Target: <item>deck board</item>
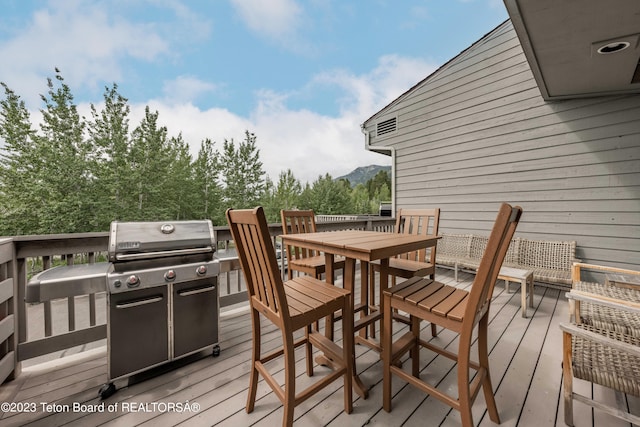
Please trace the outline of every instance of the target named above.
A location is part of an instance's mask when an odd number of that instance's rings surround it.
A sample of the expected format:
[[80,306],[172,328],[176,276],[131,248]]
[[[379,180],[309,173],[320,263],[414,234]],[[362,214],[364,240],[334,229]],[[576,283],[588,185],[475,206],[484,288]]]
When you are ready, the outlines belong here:
[[[20,378],[0,386],[0,402],[35,402],[37,413],[0,414],[0,426],[81,426],[94,425],[117,426],[205,426],[214,425],[234,427],[249,425],[269,426],[281,424],[282,405],[261,379],[254,413],[245,413],[250,364],[251,332],[248,310],[239,309],[222,315],[220,327],[222,352],[217,358],[202,354],[139,376],[142,380],[127,386],[125,379],[115,383],[120,387],[116,394],[105,400],[105,405],[119,410],[91,413],[67,411],[49,414],[42,410],[41,402],[71,405],[75,402],[93,405],[101,404],[96,391],[107,379],[105,347],[25,368]],[[490,315],[489,346],[492,379],[502,426],[546,426],[563,425],[562,380],[561,362],[562,338],[558,324],[568,319],[567,301],[561,291],[536,286],[534,308],[528,310],[529,318],[520,317],[520,290],[515,286],[508,294],[500,281],[495,289]],[[342,381],[337,381],[296,408],[295,413],[296,424],[318,426],[366,425],[371,426],[419,426],[430,425],[457,426],[460,422],[459,414],[433,398],[394,378],[393,385],[393,411],[389,414],[382,409],[382,365],[379,354],[365,346],[357,345],[356,366],[364,383],[371,387],[370,396],[366,401],[354,393],[354,411],[348,415],[343,412]],[[456,386],[455,363],[423,349],[421,356],[423,375],[445,387]],[[629,425],[576,402],[574,408],[576,425]],[[199,412],[124,411],[123,404],[172,404],[187,402],[200,405]],[[483,396],[480,392],[473,408],[474,422],[481,426],[494,426],[487,414]],[[469,286],[473,277],[468,273],[460,273],[461,282],[455,283],[452,270],[438,269],[437,274],[440,281],[464,288]],[[266,351],[281,344],[280,332],[265,321],[263,347]],[[304,351],[300,348],[296,353],[297,389],[314,380],[305,376]],[[438,337],[432,339],[453,349],[457,348],[457,334],[440,329]],[[609,402],[616,400],[615,393],[601,387],[594,387],[594,393]],[[622,396],[622,404],[630,406],[635,414],[640,408],[640,399]],[[283,361],[277,360],[271,363],[280,379],[284,374]],[[575,380],[575,390],[590,391],[590,384]],[[430,338],[430,326],[423,323],[423,337]],[[393,334],[402,334],[406,327],[396,326]],[[316,375],[322,375],[325,369],[317,366]],[[342,331],[338,327],[335,333],[339,339]]]

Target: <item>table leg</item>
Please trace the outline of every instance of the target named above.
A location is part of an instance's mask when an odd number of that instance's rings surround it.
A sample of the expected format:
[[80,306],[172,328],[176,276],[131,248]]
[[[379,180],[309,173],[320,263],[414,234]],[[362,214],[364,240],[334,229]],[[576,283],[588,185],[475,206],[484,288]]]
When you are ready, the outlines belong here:
[[[365,261],[360,261],[361,281],[361,287],[360,306],[358,307],[359,317],[361,319],[369,315],[371,303],[370,299],[374,296],[370,294],[371,290],[370,284],[369,269],[370,271],[369,263]],[[359,332],[359,338],[363,340],[368,339],[369,335],[366,327],[362,327]],[[354,317],[356,314],[356,310],[354,310]],[[372,330],[372,334],[374,334],[373,327]]]
[[525,318],[527,317],[527,308],[526,299],[528,288],[528,282],[527,278],[523,278],[522,280],[521,278],[521,303],[522,317]]
[[[345,288],[351,291],[351,300],[355,307],[354,291],[355,287],[355,259],[346,258],[345,263],[345,275],[343,285]],[[368,387],[366,387],[360,378],[356,369],[355,346],[354,340],[351,340],[352,344],[352,352],[353,380],[353,385],[355,392],[364,399],[368,398]],[[354,320],[355,318],[355,312],[354,314]]]
[[[346,258],[345,263],[343,281],[343,288],[350,291],[350,305],[354,308],[355,259],[350,258]],[[354,391],[364,399],[368,398],[368,389],[359,377],[357,372],[355,360],[355,347],[354,340],[343,340],[343,346],[349,341],[351,348],[353,376],[352,378]],[[326,270],[326,282],[333,285],[333,255],[329,254],[325,254]],[[331,320],[326,322],[325,335],[333,340],[333,317]],[[326,365],[332,363],[323,355],[316,357],[316,362],[322,365]]]
[[[380,274],[379,281],[380,309],[379,307],[380,313],[384,313],[384,298],[382,298],[384,291],[388,289],[389,267],[389,258],[384,258],[380,260]],[[380,339],[381,347],[384,340],[384,332],[382,327],[380,333]],[[379,355],[382,359],[382,350]]]
[[534,306],[534,286],[533,273],[531,273],[527,279],[527,281],[529,284],[529,307],[533,308]]

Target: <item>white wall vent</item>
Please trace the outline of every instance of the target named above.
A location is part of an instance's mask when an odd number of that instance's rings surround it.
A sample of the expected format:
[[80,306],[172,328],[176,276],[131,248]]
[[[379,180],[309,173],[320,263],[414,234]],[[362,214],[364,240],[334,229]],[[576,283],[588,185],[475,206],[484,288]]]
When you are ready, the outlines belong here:
[[397,129],[397,117],[394,117],[377,123],[376,134],[378,137],[395,132]]

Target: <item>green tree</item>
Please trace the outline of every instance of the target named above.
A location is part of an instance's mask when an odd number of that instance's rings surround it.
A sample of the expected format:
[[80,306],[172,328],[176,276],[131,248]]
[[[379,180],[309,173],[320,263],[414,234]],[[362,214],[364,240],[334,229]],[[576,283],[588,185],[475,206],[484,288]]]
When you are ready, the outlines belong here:
[[332,215],[349,213],[353,213],[353,207],[351,203],[350,189],[344,180],[334,181],[331,175],[327,174],[324,177],[320,176],[312,185],[310,193],[310,207],[317,214],[321,214]]
[[383,184],[376,192],[371,199],[370,210],[371,208],[371,213],[377,213],[379,209],[380,202],[389,201],[391,200],[391,192],[387,185]]
[[280,173],[277,185],[274,185],[270,179],[266,179],[265,194],[263,198],[263,204],[268,220],[274,222],[280,222],[280,210],[289,210],[299,206],[299,201],[302,190],[302,186],[299,180],[296,179],[291,169],[288,169]]
[[129,157],[129,161],[134,187],[130,188],[131,202],[135,209],[132,213],[130,219],[146,221],[152,220],[171,219],[173,211],[168,205],[165,190],[165,185],[169,175],[169,164],[171,159],[167,141],[167,128],[158,126],[158,111],[152,113],[147,105],[145,109],[145,116],[138,127],[132,132],[132,145]]
[[366,186],[369,194],[372,198],[376,193],[378,193],[383,185],[387,185],[387,188],[391,188],[391,180],[389,174],[386,170],[380,170],[374,177],[367,181]]
[[290,168],[285,171],[280,173],[276,191],[276,196],[277,202],[281,210],[282,209],[289,210],[297,207],[299,198],[302,191],[302,186],[299,180],[296,179]]
[[233,140],[225,140],[221,157],[221,170],[224,183],[223,199],[225,207],[240,208],[252,208],[259,204],[263,193],[265,184],[262,164],[259,158],[259,151],[256,146],[256,136],[252,133],[245,131],[245,140],[236,146]]
[[168,206],[170,219],[181,220],[192,219],[196,217],[194,209],[196,197],[196,185],[192,167],[193,160],[189,150],[189,146],[184,140],[181,133],[176,137],[170,137],[168,147],[168,166],[167,179],[165,181],[164,191]]
[[277,189],[276,186],[271,179],[267,176],[265,180],[264,190],[259,203],[263,208],[268,222],[280,222],[279,216],[280,208],[277,201],[276,192]]
[[92,172],[90,166],[94,149],[90,141],[84,139],[86,124],[78,114],[69,86],[65,84],[58,70],[56,70],[56,85],[52,79],[48,79],[48,96],[40,95],[46,107],[41,111],[43,119],[40,127],[41,132],[34,136],[37,153],[42,156],[43,161],[35,172],[38,182],[31,195],[41,203],[39,225],[35,231],[39,233],[57,233],[90,231],[96,229],[98,220],[95,195],[91,193]]
[[3,219],[0,223],[0,235],[14,235],[27,234],[37,227],[37,212],[39,202],[31,197],[32,188],[36,183],[34,171],[41,167],[41,158],[37,155],[37,151],[33,141],[34,132],[31,126],[29,113],[23,101],[4,83],[0,83],[4,91],[5,97],[0,102],[0,136],[4,141],[4,146],[0,154],[2,161],[0,165],[0,204],[2,208]]
[[201,142],[198,156],[192,166],[193,168],[195,191],[196,196],[193,202],[193,214],[196,218],[207,219],[211,219],[214,224],[221,225],[226,223],[224,216],[224,210],[222,206],[222,189],[219,183],[220,167],[218,159],[218,154],[214,149],[214,142],[207,138]]
[[113,87],[105,87],[103,109],[99,112],[95,105],[91,104],[92,121],[87,124],[89,134],[95,149],[95,155],[92,159],[96,182],[92,193],[98,195],[96,205],[100,218],[98,222],[100,230],[107,230],[111,221],[127,219],[132,213],[132,209],[130,192],[134,185],[129,158],[130,147],[129,128],[129,120],[130,108],[127,104],[127,99],[118,93],[118,86],[113,83]]
[[367,214],[371,213],[370,204],[370,200],[368,191],[365,185],[360,183],[355,186],[351,191],[350,198],[351,196],[351,202],[354,209],[353,213],[360,214]]

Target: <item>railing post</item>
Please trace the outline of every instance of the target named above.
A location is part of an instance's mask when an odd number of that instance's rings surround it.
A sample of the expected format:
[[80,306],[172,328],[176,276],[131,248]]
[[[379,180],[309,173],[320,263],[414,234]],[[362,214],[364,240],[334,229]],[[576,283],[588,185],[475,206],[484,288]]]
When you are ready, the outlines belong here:
[[[18,273],[19,275],[16,253],[15,243],[13,241],[11,244],[12,251],[11,272],[10,274],[13,280],[13,301],[14,331],[14,335],[10,342],[14,353],[14,371],[6,378],[12,380],[20,376],[22,368],[22,362],[19,361],[18,355],[19,337],[17,332],[24,328],[26,332],[26,328],[23,324],[23,320],[20,316],[20,307],[24,306],[17,297],[19,294],[20,283]],[[25,281],[26,279],[26,273],[25,275]]]
[[21,371],[21,365],[18,361],[17,350],[18,352],[18,340],[17,333],[19,329],[19,316],[16,315],[18,307],[16,271],[16,253],[13,241],[10,239],[6,239],[0,245],[0,384],[7,380],[12,380],[19,376]]
[[[14,280],[14,294],[15,306],[17,306],[17,321],[16,330],[17,336],[15,337],[16,345],[16,355],[17,359],[16,366],[16,372],[14,372],[14,377],[18,376],[21,370],[21,364],[18,350],[20,343],[27,342],[27,308],[25,302],[27,278],[27,260],[24,258],[17,258],[17,250],[14,260],[16,266]],[[14,251],[16,249],[14,243]]]

